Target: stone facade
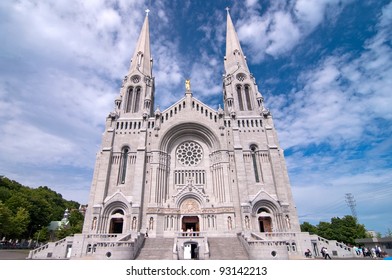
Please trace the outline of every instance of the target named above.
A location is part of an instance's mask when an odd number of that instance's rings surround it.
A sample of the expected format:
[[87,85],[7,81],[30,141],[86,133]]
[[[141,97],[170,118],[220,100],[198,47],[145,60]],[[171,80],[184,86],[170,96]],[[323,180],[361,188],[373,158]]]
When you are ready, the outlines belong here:
[[300,232],[298,219],[289,183],[283,152],[279,145],[271,114],[264,108],[263,99],[248,68],[231,20],[228,13],[227,32],[227,48],[225,60],[226,73],[223,79],[224,108],[216,110],[201,102],[193,96],[190,81],[186,81],[184,97],[165,110],[152,112],[154,96],[154,80],[150,63],[145,62],[150,57],[148,21],[146,17],[129,72],[124,79],[120,94],[116,101],[116,110],[107,117],[101,148],[97,157],[89,204],[83,233],[95,234],[148,232],[149,237],[175,237],[177,232],[189,230],[207,232],[210,236],[233,235],[241,231],[284,232]]
[[254,77],[249,70],[232,21],[228,12],[227,18],[226,53],[224,60],[225,72],[222,83],[224,108],[214,109],[201,102],[193,95],[190,80],[185,81],[184,97],[162,112],[159,108],[153,112],[155,88],[151,59],[148,15],[145,19],[129,70],[123,81],[119,96],[115,100],[115,110],[108,115],[100,149],[97,155],[89,201],[82,234],[74,236],[71,258],[90,258],[134,259],[146,233],[149,238],[173,238],[173,258],[184,259],[189,252],[184,252],[192,247],[201,259],[209,259],[208,238],[239,238],[250,259],[277,259],[302,258],[306,249],[313,248],[316,254],[319,248],[313,246],[311,235],[300,232],[300,226],[291,190],[283,152],[279,143],[272,116],[265,107]]

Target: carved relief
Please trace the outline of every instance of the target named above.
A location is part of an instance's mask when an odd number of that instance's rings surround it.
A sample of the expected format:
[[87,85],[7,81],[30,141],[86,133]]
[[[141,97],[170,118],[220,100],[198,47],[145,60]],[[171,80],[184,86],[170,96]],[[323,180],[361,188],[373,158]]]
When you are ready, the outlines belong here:
[[192,199],[187,199],[181,204],[180,211],[181,209],[181,213],[196,213],[200,212],[200,206],[198,202],[196,200]]

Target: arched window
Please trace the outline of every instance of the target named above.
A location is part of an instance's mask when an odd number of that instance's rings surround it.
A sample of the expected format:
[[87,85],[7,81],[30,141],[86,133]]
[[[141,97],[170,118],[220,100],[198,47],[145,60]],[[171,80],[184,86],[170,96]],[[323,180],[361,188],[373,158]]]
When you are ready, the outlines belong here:
[[239,106],[240,111],[243,111],[244,110],[243,101],[241,89],[241,86],[237,85],[239,86],[236,87],[238,100]]
[[120,173],[120,180],[119,180],[121,184],[124,184],[125,182],[127,166],[128,156],[129,149],[128,147],[124,147],[121,154],[121,158]]
[[131,111],[133,98],[133,92],[134,88],[133,87],[129,87],[127,91],[125,106],[125,112],[127,113]]
[[251,153],[253,165],[255,177],[255,181],[257,182],[261,181],[259,179],[258,167],[257,169],[256,151],[257,147],[254,145],[253,145],[249,148],[251,148]]
[[247,109],[250,110],[252,110],[252,106],[250,96],[250,90],[249,85],[246,85],[245,88],[245,96],[247,105]]
[[142,63],[143,55],[143,53],[142,52],[138,52],[137,57],[137,63],[138,67],[140,67]]
[[139,87],[136,88],[135,99],[133,112],[136,113],[139,111],[140,96],[141,92],[141,88]]

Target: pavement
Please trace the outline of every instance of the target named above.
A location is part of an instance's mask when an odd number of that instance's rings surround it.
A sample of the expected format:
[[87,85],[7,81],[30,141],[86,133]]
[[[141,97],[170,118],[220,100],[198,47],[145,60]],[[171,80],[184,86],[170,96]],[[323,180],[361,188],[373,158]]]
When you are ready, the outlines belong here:
[[30,250],[18,249],[1,249],[0,252],[0,260],[24,260],[28,257],[29,251]]

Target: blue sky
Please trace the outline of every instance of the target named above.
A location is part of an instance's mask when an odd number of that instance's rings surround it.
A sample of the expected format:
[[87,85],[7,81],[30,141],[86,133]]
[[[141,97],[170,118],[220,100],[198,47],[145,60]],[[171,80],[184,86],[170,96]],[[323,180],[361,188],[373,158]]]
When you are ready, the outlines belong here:
[[47,185],[69,199],[87,203],[95,159],[104,129],[105,116],[114,109],[114,100],[119,92],[122,78],[127,72],[145,14],[144,10],[149,6],[151,40],[156,82],[156,104],[163,110],[184,95],[184,79],[191,78],[194,96],[214,108],[222,103],[221,83],[225,45],[226,9],[228,5],[251,71],[255,76],[266,105],[272,112],[281,145],[285,152],[293,192],[301,223],[307,221],[314,224],[351,213],[345,201],[345,193],[352,193],[356,201],[356,209],[359,220],[367,229],[385,233],[392,224],[392,3],[388,1],[337,0],[205,1],[156,0],[148,1],[117,0],[65,1],[10,1],[0,2],[0,118],[0,174],[32,187]]

